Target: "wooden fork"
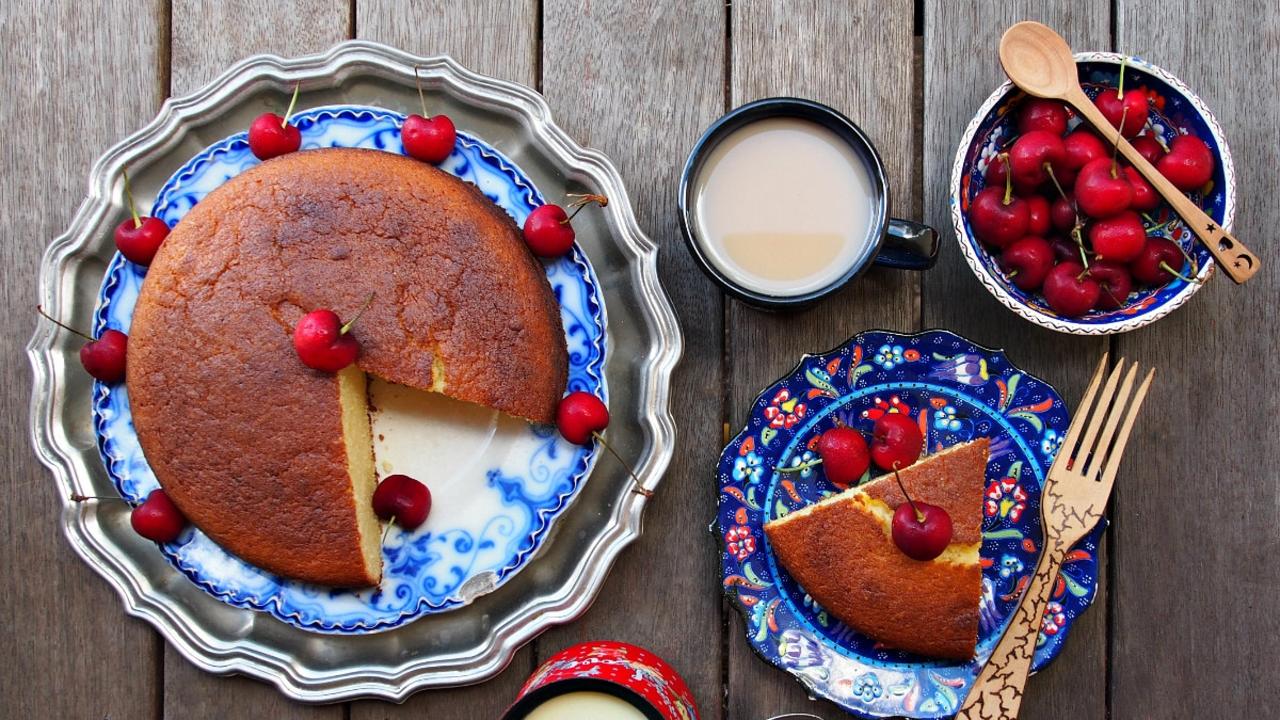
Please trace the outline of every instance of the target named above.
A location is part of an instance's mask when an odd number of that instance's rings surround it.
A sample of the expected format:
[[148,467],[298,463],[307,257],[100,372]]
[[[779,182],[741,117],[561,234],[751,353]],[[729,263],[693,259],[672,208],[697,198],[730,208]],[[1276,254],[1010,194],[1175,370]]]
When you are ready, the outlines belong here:
[[1154,370],[1150,371],[1134,393],[1138,365],[1133,363],[1124,374],[1126,361],[1122,358],[1110,374],[1095,405],[1094,399],[1108,363],[1105,354],[1071,423],[1041,493],[1041,514],[1045,537],[1043,551],[1035,574],[1002,638],[978,676],[955,718],[966,720],[1012,720],[1017,717],[1034,653],[1045,608],[1066,552],[1095,526],[1103,513],[1135,419],[1153,379]]

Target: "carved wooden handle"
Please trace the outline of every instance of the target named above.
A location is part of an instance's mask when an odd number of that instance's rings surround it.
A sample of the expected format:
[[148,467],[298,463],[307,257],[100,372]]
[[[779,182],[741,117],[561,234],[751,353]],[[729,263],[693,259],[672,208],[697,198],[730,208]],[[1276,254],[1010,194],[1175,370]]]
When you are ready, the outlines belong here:
[[1062,562],[1063,554],[1061,547],[1046,545],[1045,551],[1012,619],[1000,641],[975,681],[956,716],[957,720],[1014,720],[1018,714],[1026,681],[1029,675],[1044,612]]
[[1095,129],[1109,141],[1117,144],[1119,151],[1170,205],[1205,246],[1225,273],[1236,283],[1244,283],[1260,269],[1260,259],[1242,243],[1217,225],[1215,221],[1180,190],[1171,183],[1126,140],[1118,132],[1081,90],[1077,89],[1067,99]]

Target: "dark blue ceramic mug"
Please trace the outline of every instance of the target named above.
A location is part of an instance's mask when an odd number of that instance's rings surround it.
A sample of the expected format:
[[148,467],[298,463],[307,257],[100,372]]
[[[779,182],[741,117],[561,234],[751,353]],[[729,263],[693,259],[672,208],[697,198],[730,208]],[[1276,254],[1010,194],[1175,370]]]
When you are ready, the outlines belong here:
[[[844,115],[826,105],[798,98],[780,97],[759,100],[742,106],[725,115],[708,128],[692,149],[682,173],[678,194],[679,217],[687,245],[705,273],[731,295],[759,307],[778,309],[808,305],[835,292],[863,273],[873,264],[896,269],[925,270],[934,264],[938,250],[937,232],[925,225],[889,217],[889,188],[884,165],[876,149],[862,130]],[[870,218],[867,242],[851,257],[843,260],[847,265],[837,278],[817,289],[799,294],[772,293],[731,278],[713,262],[696,217],[696,183],[704,164],[716,146],[736,131],[754,122],[774,118],[795,118],[815,123],[831,131],[852,150],[853,156],[864,165],[869,181]]]

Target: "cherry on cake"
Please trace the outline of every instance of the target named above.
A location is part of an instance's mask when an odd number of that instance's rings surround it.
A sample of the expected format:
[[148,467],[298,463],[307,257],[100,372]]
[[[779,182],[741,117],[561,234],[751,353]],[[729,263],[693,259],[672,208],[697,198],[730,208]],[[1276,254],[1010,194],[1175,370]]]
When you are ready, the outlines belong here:
[[[127,385],[139,442],[160,484],[186,517],[221,546],[258,567],[289,578],[338,587],[372,586],[381,580],[380,529],[371,502],[376,483],[366,389],[368,376],[486,406],[535,423],[552,423],[567,378],[567,353],[559,306],[540,263],[531,255],[512,219],[472,186],[423,162],[381,151],[333,148],[287,154],[250,169],[211,192],[174,227],[150,266],[132,319]],[[321,307],[348,316],[372,296],[374,300],[351,331],[362,347],[356,363],[333,375],[306,367],[292,347],[292,331],[302,315]]]

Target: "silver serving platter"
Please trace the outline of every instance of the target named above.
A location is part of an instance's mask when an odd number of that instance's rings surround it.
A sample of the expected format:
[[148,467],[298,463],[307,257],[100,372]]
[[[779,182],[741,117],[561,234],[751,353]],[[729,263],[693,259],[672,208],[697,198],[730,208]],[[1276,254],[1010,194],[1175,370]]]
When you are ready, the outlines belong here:
[[[418,67],[431,111],[448,113],[459,127],[486,140],[517,163],[549,200],[571,192],[597,192],[611,198],[606,210],[582,213],[574,220],[579,242],[591,260],[609,308],[606,373],[611,393],[610,442],[633,466],[646,487],[656,488],[672,456],[676,432],[669,410],[670,377],[683,345],[674,313],[657,277],[657,246],[638,226],[619,173],[601,153],[581,147],[554,124],[546,100],[529,88],[472,73],[448,57],[418,57],[372,42],[348,41],[323,54],[290,59],[265,54],[246,59],[194,94],[167,100],[152,123],[104,153],[91,168],[89,192],[66,231],[47,248],[42,261],[38,300],[53,316],[89,327],[103,273],[114,250],[110,229],[127,215],[120,172],[127,166],[139,204],[145,207],[172,171],[211,142],[247,127],[258,113],[277,108],[296,83],[301,83],[300,108],[348,102],[413,113],[419,106],[414,77]],[[146,619],[186,658],[209,673],[241,673],[274,683],[286,696],[320,703],[372,696],[398,701],[420,689],[477,683],[500,673],[520,646],[551,626],[574,620],[591,605],[619,551],[639,536],[646,497],[634,492],[625,468],[612,460],[598,463],[573,506],[560,518],[536,558],[502,588],[454,611],[427,616],[389,632],[343,636],[314,634],[283,623],[266,614],[230,606],[205,593],[166,561],[154,546],[132,532],[124,503],[62,503],[60,522],[74,550],[118,591],[128,613]],[[30,427],[36,452],[53,473],[61,497],[115,493],[99,458],[90,409],[91,380],[79,366],[77,339],[42,322],[27,347],[34,374]]]

